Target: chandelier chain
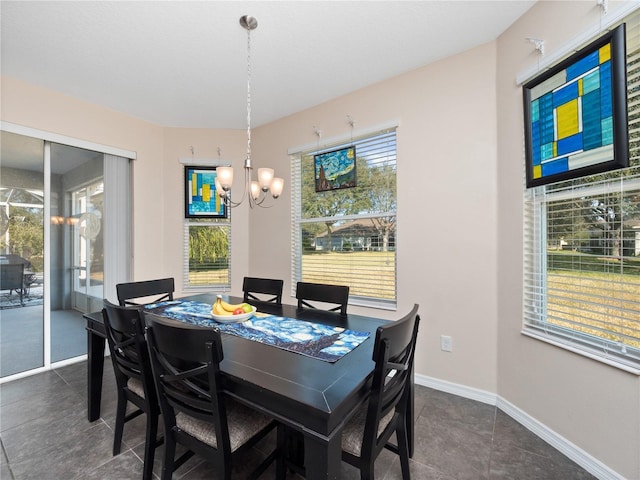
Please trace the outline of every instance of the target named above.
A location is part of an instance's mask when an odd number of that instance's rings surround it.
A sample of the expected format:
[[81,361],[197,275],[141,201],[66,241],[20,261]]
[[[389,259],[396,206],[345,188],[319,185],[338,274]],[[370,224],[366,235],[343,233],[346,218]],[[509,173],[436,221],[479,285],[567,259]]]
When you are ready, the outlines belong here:
[[247,30],[247,158],[248,166],[251,166],[251,97],[251,30],[249,27]]
[[232,208],[241,205],[247,199],[250,208],[258,207],[269,208],[271,205],[262,205],[267,196],[267,192],[270,192],[273,199],[277,199],[282,194],[284,179],[274,177],[274,170],[270,168],[257,168],[258,181],[252,181],[251,148],[251,83],[252,79],[251,62],[251,36],[250,31],[256,28],[258,23],[254,17],[247,15],[240,17],[240,25],[247,30],[247,111],[247,151],[243,169],[244,175],[244,186],[241,199],[237,202],[231,201],[231,190],[233,179],[233,166],[221,166],[217,168],[216,187],[218,194],[223,200],[226,208]]

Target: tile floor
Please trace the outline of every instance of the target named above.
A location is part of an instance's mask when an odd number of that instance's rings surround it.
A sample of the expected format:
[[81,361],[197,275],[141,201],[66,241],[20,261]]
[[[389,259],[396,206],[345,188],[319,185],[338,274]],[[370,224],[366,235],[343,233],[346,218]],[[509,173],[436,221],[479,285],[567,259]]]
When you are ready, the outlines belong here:
[[[86,399],[86,361],[0,385],[0,437],[2,450],[0,468],[0,480],[68,480],[75,479],[124,480],[141,478],[144,434],[144,415],[126,425],[122,453],[114,458],[111,453],[116,400],[113,375],[106,361],[103,391],[102,417],[94,423],[87,422]],[[546,479],[551,480],[594,479],[591,475],[510,418],[495,407],[423,387],[416,386],[416,449],[410,466],[413,480],[521,479],[526,480]],[[209,464],[195,457],[174,473],[174,478],[191,480],[219,478]],[[399,462],[394,454],[384,450],[376,462],[376,479],[393,480],[401,478]],[[239,462],[234,472],[234,479],[244,479],[247,471],[272,447],[274,438],[267,438]],[[357,470],[342,462],[342,479],[359,479]],[[154,473],[160,475],[162,448],[156,454]],[[272,466],[261,478],[275,478]],[[292,480],[299,478],[291,473]]]
[[[43,365],[44,332],[43,325],[44,306],[40,305],[5,309],[0,310],[1,325],[0,330],[0,376],[4,377]],[[87,354],[87,344],[86,321],[80,311],[70,310],[50,310],[51,352],[51,362],[57,362]]]

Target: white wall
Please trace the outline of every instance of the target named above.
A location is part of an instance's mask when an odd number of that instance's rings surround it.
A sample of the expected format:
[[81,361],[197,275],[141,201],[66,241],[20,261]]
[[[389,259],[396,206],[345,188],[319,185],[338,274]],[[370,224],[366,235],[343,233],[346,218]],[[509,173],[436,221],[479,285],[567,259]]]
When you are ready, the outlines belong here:
[[[599,23],[601,10],[595,2],[539,2],[521,19],[499,38],[497,86],[498,96],[498,314],[498,392],[500,396],[607,466],[625,478],[640,480],[640,383],[638,377],[524,336],[520,334],[522,318],[522,204],[524,150],[522,92],[515,80],[517,76],[537,66],[538,54],[525,37],[544,39],[546,55],[552,55],[561,47]],[[610,16],[621,5],[617,2],[609,2]]]

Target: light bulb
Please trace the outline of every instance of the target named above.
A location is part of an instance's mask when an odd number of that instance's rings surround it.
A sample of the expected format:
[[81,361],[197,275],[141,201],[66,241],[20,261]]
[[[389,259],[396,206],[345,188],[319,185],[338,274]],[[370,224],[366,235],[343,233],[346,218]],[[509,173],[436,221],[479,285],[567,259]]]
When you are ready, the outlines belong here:
[[225,192],[231,188],[233,181],[233,167],[217,167],[216,172],[217,173],[216,178],[219,182],[222,188]]
[[222,198],[226,197],[226,193],[222,187],[219,180],[218,176],[216,176],[215,183],[215,187],[216,191],[221,198]]
[[274,170],[270,168],[258,168],[258,182],[260,187],[264,192],[268,191],[274,176]]
[[284,181],[282,178],[276,177],[277,178],[273,178],[270,189],[272,197],[277,199],[281,194],[283,190],[284,185]]
[[260,198],[261,191],[260,187],[257,181],[252,181],[251,184],[251,195],[254,200],[258,200],[259,196]]

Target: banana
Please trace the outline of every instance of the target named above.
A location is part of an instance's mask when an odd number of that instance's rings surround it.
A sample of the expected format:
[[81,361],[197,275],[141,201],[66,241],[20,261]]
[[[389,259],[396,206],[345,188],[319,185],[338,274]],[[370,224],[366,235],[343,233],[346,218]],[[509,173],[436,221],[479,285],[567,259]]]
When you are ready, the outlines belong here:
[[218,301],[217,299],[216,304],[219,304],[222,308],[223,309],[228,312],[231,313],[238,308],[242,308],[243,304],[244,303],[238,304],[230,304],[222,299],[221,296],[218,296]]
[[212,309],[212,313],[215,315],[221,315],[228,316],[232,315],[232,312],[227,311],[222,307],[221,300],[219,297],[216,302],[213,304]]

